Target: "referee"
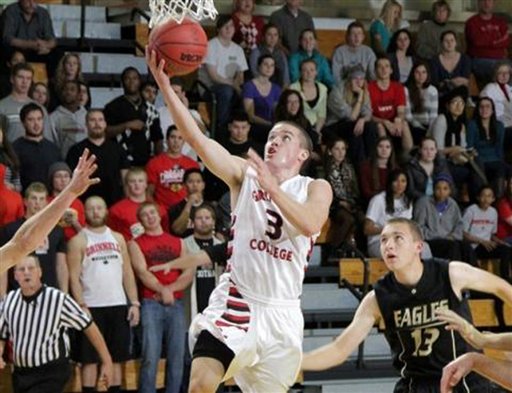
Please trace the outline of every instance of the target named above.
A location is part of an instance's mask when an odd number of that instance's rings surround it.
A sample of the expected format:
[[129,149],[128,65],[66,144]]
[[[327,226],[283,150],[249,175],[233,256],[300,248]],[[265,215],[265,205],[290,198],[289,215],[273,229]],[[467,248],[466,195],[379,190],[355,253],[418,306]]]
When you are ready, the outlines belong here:
[[70,296],[57,289],[45,286],[41,283],[42,271],[37,257],[31,255],[22,259],[15,267],[14,276],[20,287],[18,290],[9,292],[0,313],[0,368],[6,367],[2,357],[6,342],[9,338],[13,344],[14,369],[13,378],[14,393],[61,393],[71,375],[71,366],[69,362],[69,338],[66,330],[71,328],[83,331],[98,353],[102,363],[101,369],[100,382],[108,387],[109,383],[112,379],[112,361],[104,340],[96,325],[91,319]]

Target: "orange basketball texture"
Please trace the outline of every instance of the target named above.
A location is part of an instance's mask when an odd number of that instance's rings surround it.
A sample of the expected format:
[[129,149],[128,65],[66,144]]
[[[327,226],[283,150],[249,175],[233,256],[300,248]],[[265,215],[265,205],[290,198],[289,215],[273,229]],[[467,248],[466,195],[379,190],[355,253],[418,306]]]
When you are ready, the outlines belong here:
[[181,24],[171,20],[160,25],[154,28],[149,37],[149,49],[155,51],[157,56],[158,61],[164,59],[166,63],[167,73],[171,76],[177,76],[191,73],[199,67],[207,53],[208,41],[206,34],[202,27],[196,22],[186,18]]

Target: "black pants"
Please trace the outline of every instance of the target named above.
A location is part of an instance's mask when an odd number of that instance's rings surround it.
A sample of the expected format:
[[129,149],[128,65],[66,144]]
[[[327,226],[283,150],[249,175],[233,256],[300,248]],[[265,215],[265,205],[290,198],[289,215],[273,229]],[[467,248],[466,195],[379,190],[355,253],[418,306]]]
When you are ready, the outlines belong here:
[[39,367],[27,368],[21,368],[15,367],[12,378],[13,380],[13,387],[14,393],[59,393],[63,392],[65,386],[71,376],[71,366],[68,359],[57,360]]
[[438,238],[427,241],[431,249],[431,251],[434,257],[457,261],[463,261],[475,267],[477,260],[476,255],[469,242],[459,240],[443,239]]

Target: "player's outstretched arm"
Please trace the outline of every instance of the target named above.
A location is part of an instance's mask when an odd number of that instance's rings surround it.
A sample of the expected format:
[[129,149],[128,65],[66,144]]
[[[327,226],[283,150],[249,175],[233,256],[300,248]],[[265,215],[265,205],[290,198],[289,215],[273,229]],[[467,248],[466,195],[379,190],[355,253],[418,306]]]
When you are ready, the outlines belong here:
[[230,186],[236,186],[242,182],[245,166],[245,161],[237,157],[231,155],[227,150],[214,140],[209,138],[203,134],[192,117],[187,107],[186,108],[172,89],[170,84],[169,77],[164,71],[165,61],[163,60],[158,63],[156,57],[156,53],[146,48],[146,59],[150,69],[161,91],[167,107],[172,115],[177,127],[182,133],[184,138],[191,146],[201,158],[210,171],[220,178]]
[[318,371],[327,369],[343,363],[347,358],[367,336],[380,317],[380,313],[374,291],[371,291],[363,300],[357,310],[354,318],[351,323],[336,340],[331,343],[310,352],[304,354],[301,368],[305,371]]
[[258,182],[263,189],[268,192],[273,202],[275,202],[287,220],[305,236],[311,236],[321,231],[323,225],[327,219],[332,199],[332,189],[328,182],[322,179],[318,179],[311,182],[308,187],[308,193],[306,201],[302,203],[293,199],[286,193],[282,191],[277,180],[261,157],[251,148],[248,153],[248,158],[247,163],[254,168],[257,173],[258,178]]
[[201,250],[201,251],[192,254],[188,254],[166,263],[153,266],[148,269],[152,272],[163,271],[167,274],[170,270],[177,269],[185,269],[198,267],[202,266],[206,266],[212,263],[212,262],[209,256],[205,251]]
[[471,352],[463,355],[451,362],[443,368],[443,373],[441,381],[441,393],[452,393],[454,388],[460,381],[464,377],[470,372],[473,371],[478,373],[486,378],[491,380],[507,389],[512,389],[512,374],[510,371],[512,368],[512,362],[504,360],[493,359],[479,353]]
[[466,263],[462,262],[451,262],[449,265],[449,274],[452,288],[457,295],[461,298],[463,290],[472,290],[492,294],[497,296],[510,306],[512,306],[512,286],[508,282],[496,275],[485,271],[481,269],[473,267]]
[[30,218],[20,227],[11,240],[0,249],[0,273],[4,272],[17,263],[20,259],[34,251],[43,242],[45,238],[58,222],[67,209],[76,198],[84,192],[91,185],[99,182],[99,178],[90,178],[97,168],[94,155],[89,156],[89,150],[85,149],[73,173],[72,179],[66,188],[42,210]]

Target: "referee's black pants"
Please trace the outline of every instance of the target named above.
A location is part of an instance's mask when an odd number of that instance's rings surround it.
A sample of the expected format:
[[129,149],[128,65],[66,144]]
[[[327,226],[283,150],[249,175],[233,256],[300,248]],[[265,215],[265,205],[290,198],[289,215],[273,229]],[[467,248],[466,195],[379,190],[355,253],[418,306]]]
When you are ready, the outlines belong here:
[[67,382],[71,376],[71,366],[68,359],[61,359],[38,367],[26,368],[15,367],[12,378],[13,378],[13,385],[14,393],[62,393]]

